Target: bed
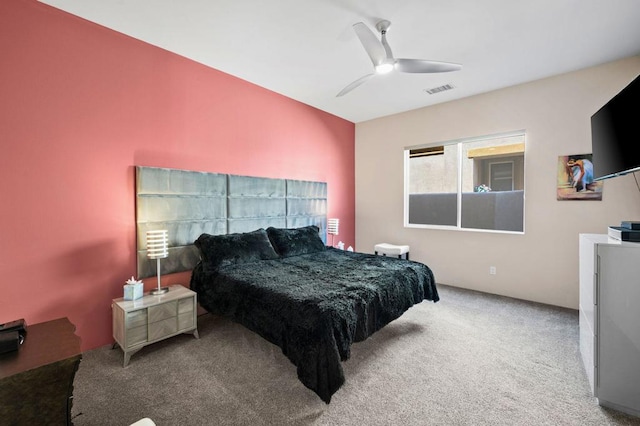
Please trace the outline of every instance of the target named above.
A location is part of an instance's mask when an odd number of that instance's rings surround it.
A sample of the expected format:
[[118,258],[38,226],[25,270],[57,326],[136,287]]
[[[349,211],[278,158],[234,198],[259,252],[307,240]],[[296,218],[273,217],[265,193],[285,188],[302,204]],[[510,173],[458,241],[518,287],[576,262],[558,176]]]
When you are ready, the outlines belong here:
[[296,228],[263,228],[250,232],[221,235],[203,234],[194,242],[202,258],[193,271],[190,286],[198,295],[198,302],[209,312],[231,318],[281,348],[283,353],[296,366],[299,380],[328,404],[334,394],[345,381],[341,361],[349,360],[351,343],[361,341],[400,316],[413,305],[428,300],[435,302],[439,300],[432,271],[424,264],[407,260],[339,250],[325,246],[315,225]]

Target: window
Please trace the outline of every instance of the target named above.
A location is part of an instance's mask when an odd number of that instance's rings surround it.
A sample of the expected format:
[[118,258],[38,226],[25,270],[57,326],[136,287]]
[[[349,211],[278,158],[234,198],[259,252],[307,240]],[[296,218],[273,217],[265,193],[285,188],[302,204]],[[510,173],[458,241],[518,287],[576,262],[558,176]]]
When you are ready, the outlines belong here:
[[432,227],[450,229],[472,229],[505,232],[524,232],[524,172],[525,132],[517,132],[427,145],[423,145],[405,148],[405,227]]

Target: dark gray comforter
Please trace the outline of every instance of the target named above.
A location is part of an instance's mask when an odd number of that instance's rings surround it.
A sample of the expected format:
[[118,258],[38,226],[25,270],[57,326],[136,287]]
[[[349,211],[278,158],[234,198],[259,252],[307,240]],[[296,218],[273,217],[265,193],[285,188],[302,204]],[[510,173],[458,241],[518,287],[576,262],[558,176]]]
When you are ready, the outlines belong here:
[[417,262],[350,252],[330,248],[322,252],[273,260],[265,260],[210,269],[203,262],[194,269],[190,287],[197,292],[200,304],[210,312],[226,316],[252,330],[279,347],[297,368],[298,377],[303,384],[315,392],[327,403],[344,382],[344,375],[340,362],[349,359],[351,343],[363,340],[404,313],[411,306],[426,299],[435,302],[439,300],[432,272],[426,265]]

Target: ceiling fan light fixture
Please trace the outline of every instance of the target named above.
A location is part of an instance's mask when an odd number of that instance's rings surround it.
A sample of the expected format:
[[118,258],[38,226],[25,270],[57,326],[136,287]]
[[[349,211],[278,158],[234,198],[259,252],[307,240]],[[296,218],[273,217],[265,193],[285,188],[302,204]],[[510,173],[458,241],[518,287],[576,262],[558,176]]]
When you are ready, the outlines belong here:
[[394,69],[394,64],[391,62],[384,62],[380,64],[375,66],[375,70],[376,74],[386,74],[390,72]]

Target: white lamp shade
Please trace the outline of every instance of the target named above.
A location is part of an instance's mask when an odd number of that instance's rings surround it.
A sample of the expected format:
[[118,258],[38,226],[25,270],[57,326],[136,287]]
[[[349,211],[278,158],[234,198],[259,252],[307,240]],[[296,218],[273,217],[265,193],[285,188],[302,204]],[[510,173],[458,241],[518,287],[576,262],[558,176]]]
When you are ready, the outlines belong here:
[[339,219],[337,218],[331,218],[327,220],[327,233],[333,235],[338,235],[339,225]]
[[153,259],[157,259],[164,258],[168,257],[168,230],[155,230],[153,231],[149,231],[146,233],[147,249],[147,254],[148,258]]

